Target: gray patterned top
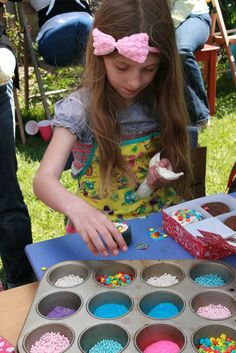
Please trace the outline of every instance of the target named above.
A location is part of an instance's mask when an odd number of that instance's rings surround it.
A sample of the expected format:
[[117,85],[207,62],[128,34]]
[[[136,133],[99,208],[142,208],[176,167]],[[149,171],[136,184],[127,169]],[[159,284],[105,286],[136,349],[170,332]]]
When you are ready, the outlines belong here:
[[[54,126],[67,128],[72,134],[76,134],[78,140],[82,143],[92,143],[94,135],[90,127],[88,110],[89,102],[89,93],[86,88],[82,88],[77,91],[69,95],[68,97],[57,102],[55,106],[55,115],[53,120],[52,118],[52,123]],[[150,113],[148,107],[137,103],[135,103],[127,108],[119,111],[118,115],[121,126],[122,135],[129,136],[147,132],[158,131],[160,127],[159,124],[159,120],[156,114]]]

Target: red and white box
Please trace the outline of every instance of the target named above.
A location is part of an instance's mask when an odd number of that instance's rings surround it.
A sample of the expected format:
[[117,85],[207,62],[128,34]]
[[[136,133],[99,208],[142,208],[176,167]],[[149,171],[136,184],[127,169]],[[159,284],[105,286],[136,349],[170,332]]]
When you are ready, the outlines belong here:
[[[236,254],[236,232],[224,224],[224,221],[229,217],[236,216],[236,199],[231,196],[224,193],[219,193],[219,194],[203,197],[186,202],[167,208],[162,211],[163,219],[163,226],[166,233],[170,236],[197,259],[207,259],[218,260],[233,254]],[[194,210],[201,213],[203,219],[194,223],[182,225],[170,215],[175,211],[186,209]],[[211,202],[221,202],[229,206],[229,212],[219,215],[214,217],[201,207],[204,204]]]
[[0,334],[0,352],[3,353],[16,353],[16,351],[14,347],[3,337]]

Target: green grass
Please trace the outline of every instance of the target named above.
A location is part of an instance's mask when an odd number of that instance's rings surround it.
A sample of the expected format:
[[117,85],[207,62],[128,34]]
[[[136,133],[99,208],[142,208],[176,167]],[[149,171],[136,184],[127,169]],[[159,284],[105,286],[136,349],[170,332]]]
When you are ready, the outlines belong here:
[[[206,191],[208,195],[225,191],[230,171],[236,159],[236,89],[232,79],[221,73],[222,74],[218,74],[217,85],[216,110],[216,115],[211,120],[211,125],[209,129],[204,129],[199,135],[199,141],[201,146],[207,146],[207,158],[206,181]],[[222,65],[217,68],[222,70]]]
[[[236,91],[232,80],[226,78],[225,75],[218,75],[217,86],[217,111],[216,116],[211,119],[211,124],[210,128],[206,128],[199,133],[199,142],[201,146],[207,146],[207,157],[206,190],[207,194],[212,194],[225,191],[228,177],[231,168],[236,158]],[[41,140],[39,136],[27,136],[27,144],[23,145],[20,141],[18,135],[16,143],[18,164],[18,177],[25,201],[28,207],[32,223],[33,241],[37,242],[63,235],[65,231],[64,216],[50,209],[35,197],[32,190],[32,180],[38,168],[47,144]],[[74,82],[79,83],[80,69],[59,70],[56,75],[44,75],[44,82],[48,90],[62,89],[67,87],[70,92],[74,87]],[[24,117],[24,122],[31,119],[38,120],[44,118],[44,113],[42,109],[42,105],[39,99],[33,98],[30,102],[30,107],[29,111],[22,109]],[[62,181],[66,188],[74,192],[76,189],[76,181],[72,179],[69,172],[63,172]],[[62,97],[58,95],[47,98],[52,108],[54,103]],[[37,94],[37,86],[32,75],[32,92]],[[0,262],[0,277],[4,276]],[[23,97],[21,94],[20,99],[21,106],[23,106]]]
[[236,117],[234,113],[230,114],[221,119],[212,118],[211,126],[209,129],[205,129],[202,133],[199,134],[199,141],[201,146],[207,146],[207,158],[206,181],[206,194],[214,194],[220,192],[225,192],[229,173],[236,159],[236,133],[235,135],[236,127]]
[[[28,207],[31,219],[34,241],[40,241],[62,235],[65,231],[64,216],[50,209],[40,201],[36,199],[32,189],[32,181],[38,168],[44,152],[47,146],[38,135],[33,137],[28,137],[26,146],[20,143],[19,142],[17,148],[18,170],[18,177],[24,197],[26,203]],[[72,191],[76,191],[76,181],[71,178],[69,171],[63,172],[62,181],[66,188]]]

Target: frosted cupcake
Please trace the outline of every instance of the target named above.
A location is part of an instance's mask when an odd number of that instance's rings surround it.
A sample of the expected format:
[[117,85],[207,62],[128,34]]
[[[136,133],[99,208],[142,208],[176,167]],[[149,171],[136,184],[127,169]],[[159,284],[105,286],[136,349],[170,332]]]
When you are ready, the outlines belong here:
[[198,212],[192,209],[183,208],[185,209],[181,209],[174,211],[171,215],[171,217],[175,219],[179,224],[184,225],[197,222],[203,219],[201,213]]

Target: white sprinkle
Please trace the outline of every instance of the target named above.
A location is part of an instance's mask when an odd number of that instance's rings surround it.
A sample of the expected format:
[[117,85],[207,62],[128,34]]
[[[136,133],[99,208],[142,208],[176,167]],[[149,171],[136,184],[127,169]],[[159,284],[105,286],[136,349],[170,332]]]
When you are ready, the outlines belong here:
[[72,274],[67,275],[69,276],[65,276],[61,278],[60,278],[55,282],[55,286],[62,287],[69,287],[79,285],[83,283],[84,282],[84,278],[80,277],[81,276],[76,276]]
[[146,280],[146,284],[147,283],[153,286],[166,287],[176,284],[180,281],[178,279],[176,276],[166,273],[158,277],[154,276],[155,277],[150,277],[150,278]]

